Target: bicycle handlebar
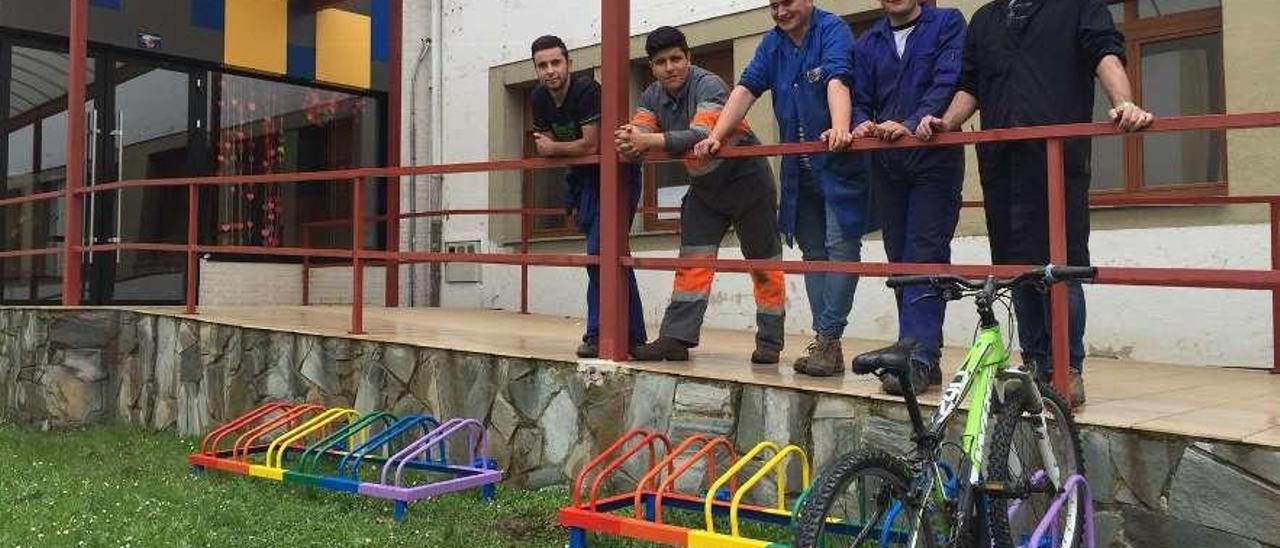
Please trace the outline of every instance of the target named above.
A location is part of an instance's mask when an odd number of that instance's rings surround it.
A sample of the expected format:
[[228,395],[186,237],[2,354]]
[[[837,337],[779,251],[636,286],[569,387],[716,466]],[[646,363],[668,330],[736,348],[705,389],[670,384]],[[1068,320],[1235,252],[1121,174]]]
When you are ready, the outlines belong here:
[[[995,279],[995,289],[1010,287],[1033,281],[1040,281],[1050,284],[1065,281],[1082,281],[1091,280],[1097,276],[1096,267],[1048,265],[1044,267],[1029,270],[1013,278]],[[897,288],[915,285],[930,285],[934,286],[957,285],[970,290],[981,290],[986,286],[986,279],[969,279],[953,275],[906,275],[887,278],[886,285],[891,288]]]

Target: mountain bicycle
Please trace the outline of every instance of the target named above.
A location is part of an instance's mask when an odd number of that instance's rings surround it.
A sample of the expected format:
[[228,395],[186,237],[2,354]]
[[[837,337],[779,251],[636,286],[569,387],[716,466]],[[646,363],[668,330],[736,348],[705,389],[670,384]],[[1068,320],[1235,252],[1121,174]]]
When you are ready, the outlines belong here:
[[[1083,483],[1084,465],[1079,433],[1064,398],[1026,366],[1012,366],[994,306],[1007,305],[1013,289],[1030,285],[1043,291],[1056,282],[1092,280],[1095,268],[1049,265],[1009,278],[967,279],[951,275],[891,277],[886,283],[891,288],[928,284],[935,292],[925,297],[954,301],[973,297],[980,321],[974,341],[954,379],[944,388],[942,400],[926,428],[911,381],[911,355],[916,343],[907,339],[884,350],[863,354],[852,360],[855,374],[895,375],[900,380],[912,428],[913,450],[899,457],[878,449],[864,449],[841,456],[825,469],[804,494],[795,516],[795,547],[954,547],[969,546],[1074,548],[1091,536],[1092,520],[1085,520],[1089,502]],[[946,440],[947,425],[966,398],[971,402],[959,442]],[[954,479],[943,459],[943,448],[953,446],[960,450]]]

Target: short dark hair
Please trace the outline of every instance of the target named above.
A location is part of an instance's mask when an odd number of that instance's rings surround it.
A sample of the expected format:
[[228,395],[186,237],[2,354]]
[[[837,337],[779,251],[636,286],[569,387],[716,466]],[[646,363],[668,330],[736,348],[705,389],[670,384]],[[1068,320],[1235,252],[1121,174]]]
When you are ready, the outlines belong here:
[[531,56],[539,52],[547,49],[558,48],[561,52],[567,61],[569,58],[568,49],[562,39],[554,35],[544,35],[533,41],[531,48]]
[[679,30],[670,26],[663,26],[657,28],[650,32],[646,40],[645,48],[647,55],[651,58],[660,52],[673,47],[677,47],[687,54],[689,50],[685,35]]

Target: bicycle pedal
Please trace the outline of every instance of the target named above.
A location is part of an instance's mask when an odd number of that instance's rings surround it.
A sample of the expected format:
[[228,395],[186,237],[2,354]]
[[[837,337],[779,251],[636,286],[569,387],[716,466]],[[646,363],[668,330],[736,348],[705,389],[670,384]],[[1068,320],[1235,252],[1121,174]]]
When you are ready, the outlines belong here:
[[1008,482],[987,480],[983,482],[979,485],[979,489],[983,492],[993,497],[1000,498],[1020,498],[1025,490],[1016,485],[1012,484]]

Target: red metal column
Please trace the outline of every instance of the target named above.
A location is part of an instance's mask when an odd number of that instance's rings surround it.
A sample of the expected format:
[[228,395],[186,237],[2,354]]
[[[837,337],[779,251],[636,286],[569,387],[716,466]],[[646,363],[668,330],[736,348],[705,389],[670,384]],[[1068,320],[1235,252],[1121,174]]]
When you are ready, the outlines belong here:
[[[403,0],[390,1],[389,26],[388,98],[386,127],[388,165],[392,167],[401,167],[402,57]],[[393,253],[399,250],[400,230],[400,195],[402,176],[388,178],[385,184],[387,205],[386,250]],[[394,259],[388,259],[385,263],[385,307],[398,307],[400,263]]]
[[[521,264],[520,295],[520,314],[528,314],[528,278],[529,268],[528,264]],[[527,210],[521,213],[521,240],[520,253],[527,256],[529,252],[530,224],[530,215]]]
[[[1047,144],[1048,197],[1050,262],[1057,265],[1065,265],[1067,261],[1065,178],[1063,154],[1063,141],[1059,139],[1048,139]],[[1060,283],[1051,286],[1050,293],[1051,319],[1051,349],[1053,364],[1053,384],[1059,393],[1067,398],[1069,364],[1068,317],[1067,286]]]
[[[309,288],[311,264],[311,258],[309,254],[302,257],[302,271],[301,280],[302,284],[301,293],[302,305],[309,305]],[[304,225],[302,232],[302,247],[308,250],[311,246],[310,229]]]
[[81,244],[83,216],[82,197],[75,194],[83,183],[85,164],[85,92],[86,85],[88,0],[70,0],[69,41],[69,67],[67,81],[68,114],[66,140],[66,181],[64,187],[64,227],[62,301],[63,306],[78,306],[81,300],[81,254],[76,248]]
[[196,314],[198,287],[197,283],[199,278],[197,255],[198,235],[198,193],[197,185],[188,184],[188,212],[187,245],[186,296],[185,295],[186,314]]
[[[601,195],[600,202],[599,308],[600,312],[599,354],[602,358],[624,362],[628,357],[628,292],[625,287],[622,267],[618,259],[627,252],[627,228],[624,217],[627,179],[613,139],[602,137],[600,144]],[[601,56],[602,90],[601,135],[606,137],[626,119],[626,110],[629,106],[629,0],[601,0],[602,34]]]
[[352,199],[352,289],[351,334],[364,334],[363,325],[363,266],[361,256],[363,245],[363,220],[364,206],[362,182],[360,178],[356,178],[351,181]]
[[[1270,229],[1271,265],[1272,271],[1280,271],[1280,202],[1272,201],[1270,205]],[[1272,374],[1280,374],[1280,287],[1271,289],[1272,301],[1273,359]]]

